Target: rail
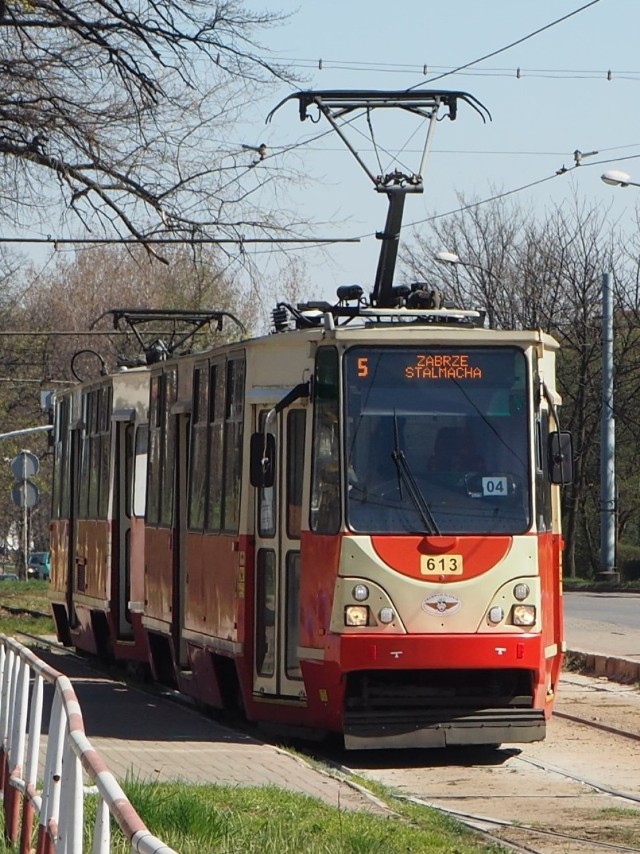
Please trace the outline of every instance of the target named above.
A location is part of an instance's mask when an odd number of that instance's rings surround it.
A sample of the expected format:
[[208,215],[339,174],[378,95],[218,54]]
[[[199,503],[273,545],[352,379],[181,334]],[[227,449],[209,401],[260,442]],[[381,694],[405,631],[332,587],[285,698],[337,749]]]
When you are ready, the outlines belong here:
[[[111,816],[117,824],[135,852],[142,854],[176,854],[173,850],[151,834],[122,789],[86,736],[81,709],[70,680],[40,659],[30,650],[12,638],[0,634],[0,787],[3,792],[4,834],[7,843],[17,847],[20,854],[79,854],[86,850],[96,854],[107,854],[111,849]],[[85,799],[88,794],[97,798],[96,816],[92,829],[85,830]],[[45,687],[51,685],[51,701],[45,713]],[[38,822],[36,840],[32,840],[36,818]]]

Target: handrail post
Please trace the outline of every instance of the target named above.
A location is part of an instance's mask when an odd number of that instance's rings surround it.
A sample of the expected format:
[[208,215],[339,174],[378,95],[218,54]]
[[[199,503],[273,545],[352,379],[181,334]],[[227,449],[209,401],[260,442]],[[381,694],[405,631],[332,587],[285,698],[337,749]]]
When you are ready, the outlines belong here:
[[31,700],[28,736],[28,747],[25,772],[25,792],[26,796],[23,801],[23,808],[20,847],[20,852],[29,851],[31,847],[31,839],[35,814],[35,808],[32,800],[36,792],[38,765],[41,739],[44,685],[44,680],[40,673],[35,672]]
[[14,664],[14,701],[12,711],[12,716],[9,753],[9,784],[8,789],[5,793],[5,836],[11,844],[15,844],[18,838],[20,820],[21,798],[20,790],[11,784],[12,778],[21,779],[23,770],[26,736],[30,671],[28,663],[24,658],[16,656]]
[[0,695],[1,699],[0,712],[0,789],[4,792],[5,774],[5,751],[6,723],[8,712],[7,691],[5,678],[7,670],[7,652],[5,646],[1,644],[0,649]]
[[15,651],[11,649],[6,660],[3,682],[3,698],[6,704],[5,711],[2,717],[2,721],[3,785],[4,836],[9,845],[14,843],[9,834],[12,796],[12,788],[10,780],[11,773],[10,738],[13,727],[13,720],[15,705],[15,675],[17,668]]
[[101,798],[98,804],[94,826],[92,850],[92,854],[107,854],[110,850],[110,841],[111,837],[110,830],[110,815],[108,806],[105,800]]
[[57,838],[60,807],[60,792],[64,733],[66,726],[66,720],[63,710],[62,698],[59,691],[55,689],[53,699],[49,730],[43,787],[43,795],[39,826],[39,834],[37,854],[47,854],[53,850],[55,840],[51,838],[53,832]]

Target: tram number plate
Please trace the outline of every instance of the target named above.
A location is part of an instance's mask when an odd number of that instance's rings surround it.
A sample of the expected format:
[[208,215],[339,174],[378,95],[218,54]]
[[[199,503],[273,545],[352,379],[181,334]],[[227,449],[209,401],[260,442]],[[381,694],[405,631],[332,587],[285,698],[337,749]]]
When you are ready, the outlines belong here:
[[507,477],[501,476],[495,476],[491,477],[482,477],[482,491],[484,496],[495,497],[506,497],[508,494],[508,486]]
[[421,555],[420,564],[420,570],[422,575],[440,574],[449,575],[462,575],[463,571],[463,555],[453,554],[435,556],[431,555]]

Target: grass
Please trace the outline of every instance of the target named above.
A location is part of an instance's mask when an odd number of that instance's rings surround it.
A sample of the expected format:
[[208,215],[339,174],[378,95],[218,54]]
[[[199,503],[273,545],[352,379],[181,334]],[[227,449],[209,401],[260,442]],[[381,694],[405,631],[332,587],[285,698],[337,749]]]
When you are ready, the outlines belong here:
[[[398,815],[387,817],[365,811],[348,811],[329,805],[309,796],[271,786],[251,787],[204,785],[191,786],[182,782],[164,783],[128,779],[122,786],[142,819],[153,834],[180,854],[343,854],[497,854],[505,850],[499,846],[483,843],[467,828],[433,809],[397,802],[389,792],[378,784],[375,789]],[[98,799],[89,795],[85,803],[84,849],[89,851]],[[130,854],[130,845],[112,819],[112,836],[110,850],[114,854]],[[13,850],[0,839],[0,854],[16,854]]]
[[[488,854],[502,849],[479,842],[472,832],[433,809],[391,805],[393,810],[402,813],[401,817],[383,817],[364,811],[347,811],[328,805],[308,796],[273,787],[188,786],[178,783],[149,783],[129,779],[123,787],[142,818],[153,833],[181,854],[199,854],[204,851],[219,854],[359,854]],[[124,853],[128,848],[123,837],[117,842],[114,836],[112,851]]]
[[[0,581],[0,633],[11,637],[22,631],[34,634],[54,634],[53,619],[49,616],[36,616],[28,612],[40,612],[44,615],[50,614],[50,605],[48,596],[49,582],[45,580],[31,580],[27,581]],[[24,609],[23,613],[15,612],[20,609]]]

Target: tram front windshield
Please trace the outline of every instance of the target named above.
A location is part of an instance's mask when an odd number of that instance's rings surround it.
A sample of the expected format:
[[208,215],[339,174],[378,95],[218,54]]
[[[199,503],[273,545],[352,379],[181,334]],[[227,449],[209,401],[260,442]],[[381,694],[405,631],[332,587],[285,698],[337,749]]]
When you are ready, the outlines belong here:
[[353,347],[345,353],[346,466],[347,521],[353,531],[365,533],[474,534],[513,534],[525,532],[530,526],[529,427],[526,360],[523,351],[512,347],[449,347],[391,348]]

